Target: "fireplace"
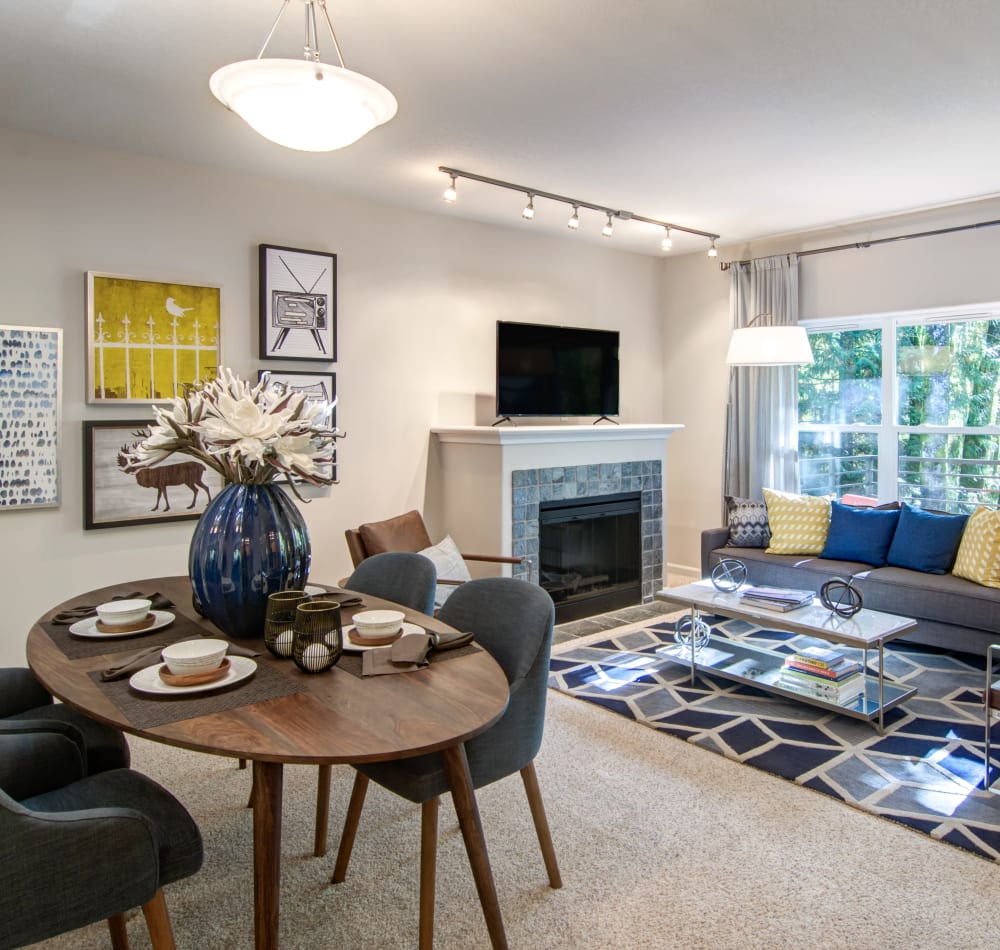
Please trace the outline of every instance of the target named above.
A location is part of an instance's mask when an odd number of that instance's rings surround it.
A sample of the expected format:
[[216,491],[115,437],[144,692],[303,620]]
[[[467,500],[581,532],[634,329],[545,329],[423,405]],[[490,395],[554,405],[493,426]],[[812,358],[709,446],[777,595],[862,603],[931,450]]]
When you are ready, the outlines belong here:
[[578,499],[541,502],[539,513],[539,584],[548,591],[556,606],[556,620],[560,623],[640,603],[642,594],[641,492],[632,492]]

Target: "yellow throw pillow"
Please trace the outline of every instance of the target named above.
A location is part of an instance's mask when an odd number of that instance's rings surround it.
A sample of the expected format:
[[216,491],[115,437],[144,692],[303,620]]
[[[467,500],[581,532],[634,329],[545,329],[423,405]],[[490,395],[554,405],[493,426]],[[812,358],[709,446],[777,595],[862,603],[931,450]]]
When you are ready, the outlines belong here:
[[776,554],[797,554],[820,555],[824,549],[830,524],[831,506],[828,498],[795,494],[764,488],[763,493],[767,509],[771,540],[765,552]]
[[952,573],[981,585],[1000,589],[1000,511],[994,510],[984,507],[978,507],[969,518],[964,529]]

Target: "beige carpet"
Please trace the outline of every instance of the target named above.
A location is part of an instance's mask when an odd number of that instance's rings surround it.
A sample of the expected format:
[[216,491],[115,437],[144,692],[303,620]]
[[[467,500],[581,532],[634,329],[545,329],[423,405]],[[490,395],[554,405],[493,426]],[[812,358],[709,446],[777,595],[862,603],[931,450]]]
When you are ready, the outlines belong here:
[[[560,891],[549,890],[518,778],[480,790],[480,803],[511,948],[647,948],[659,950],[816,948],[994,950],[1000,943],[1000,879],[996,865],[561,694],[550,692],[546,739],[537,766],[565,882]],[[329,885],[332,860],[310,857],[315,769],[290,766],[286,771],[281,931],[283,948],[407,948],[416,946],[419,809],[372,786],[346,884]],[[133,740],[134,766],[166,784],[192,810],[206,839],[206,864],[199,874],[166,890],[179,948],[252,948],[250,814],[244,807],[250,777],[231,761]],[[439,872],[437,947],[448,950],[489,947],[451,804],[443,802]],[[49,948],[107,948],[107,927],[96,925],[40,945]],[[350,769],[334,769],[331,846],[333,852],[350,784]],[[128,925],[134,948],[149,946],[140,915]]]

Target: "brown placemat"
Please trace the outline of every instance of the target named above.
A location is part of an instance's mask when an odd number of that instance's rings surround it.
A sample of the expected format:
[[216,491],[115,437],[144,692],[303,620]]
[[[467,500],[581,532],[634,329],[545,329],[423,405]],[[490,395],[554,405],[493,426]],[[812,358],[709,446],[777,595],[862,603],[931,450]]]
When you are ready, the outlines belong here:
[[290,675],[279,668],[258,660],[257,670],[250,678],[218,691],[199,693],[188,697],[151,695],[138,692],[130,687],[127,679],[103,683],[100,679],[100,671],[89,673],[90,677],[136,728],[145,729],[234,709],[306,691],[306,687],[298,682],[294,674]]
[[[428,661],[432,664],[478,652],[484,649],[473,643],[451,650],[439,651],[431,650],[427,656]],[[344,652],[338,661],[337,667],[359,678],[362,676],[362,653],[352,653]]]
[[[40,621],[39,626],[49,635],[57,647],[70,659],[78,659],[136,650],[159,643],[164,645],[195,636],[213,636],[210,630],[192,620],[174,611],[169,611],[175,615],[175,620],[167,626],[154,630],[140,631],[128,636],[105,638],[79,638],[69,633],[69,626]],[[214,635],[224,638],[221,633]]]

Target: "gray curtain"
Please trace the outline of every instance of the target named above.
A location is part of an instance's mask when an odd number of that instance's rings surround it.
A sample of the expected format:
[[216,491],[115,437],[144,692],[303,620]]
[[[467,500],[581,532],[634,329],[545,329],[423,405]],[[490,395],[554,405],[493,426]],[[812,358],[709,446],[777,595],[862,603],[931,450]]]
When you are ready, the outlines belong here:
[[[724,495],[761,500],[763,487],[794,492],[799,490],[797,463],[797,367],[733,367],[731,371],[725,454]],[[759,313],[771,313],[770,325],[793,325],[798,323],[798,255],[790,254],[731,264],[730,305],[733,329],[747,326]]]

